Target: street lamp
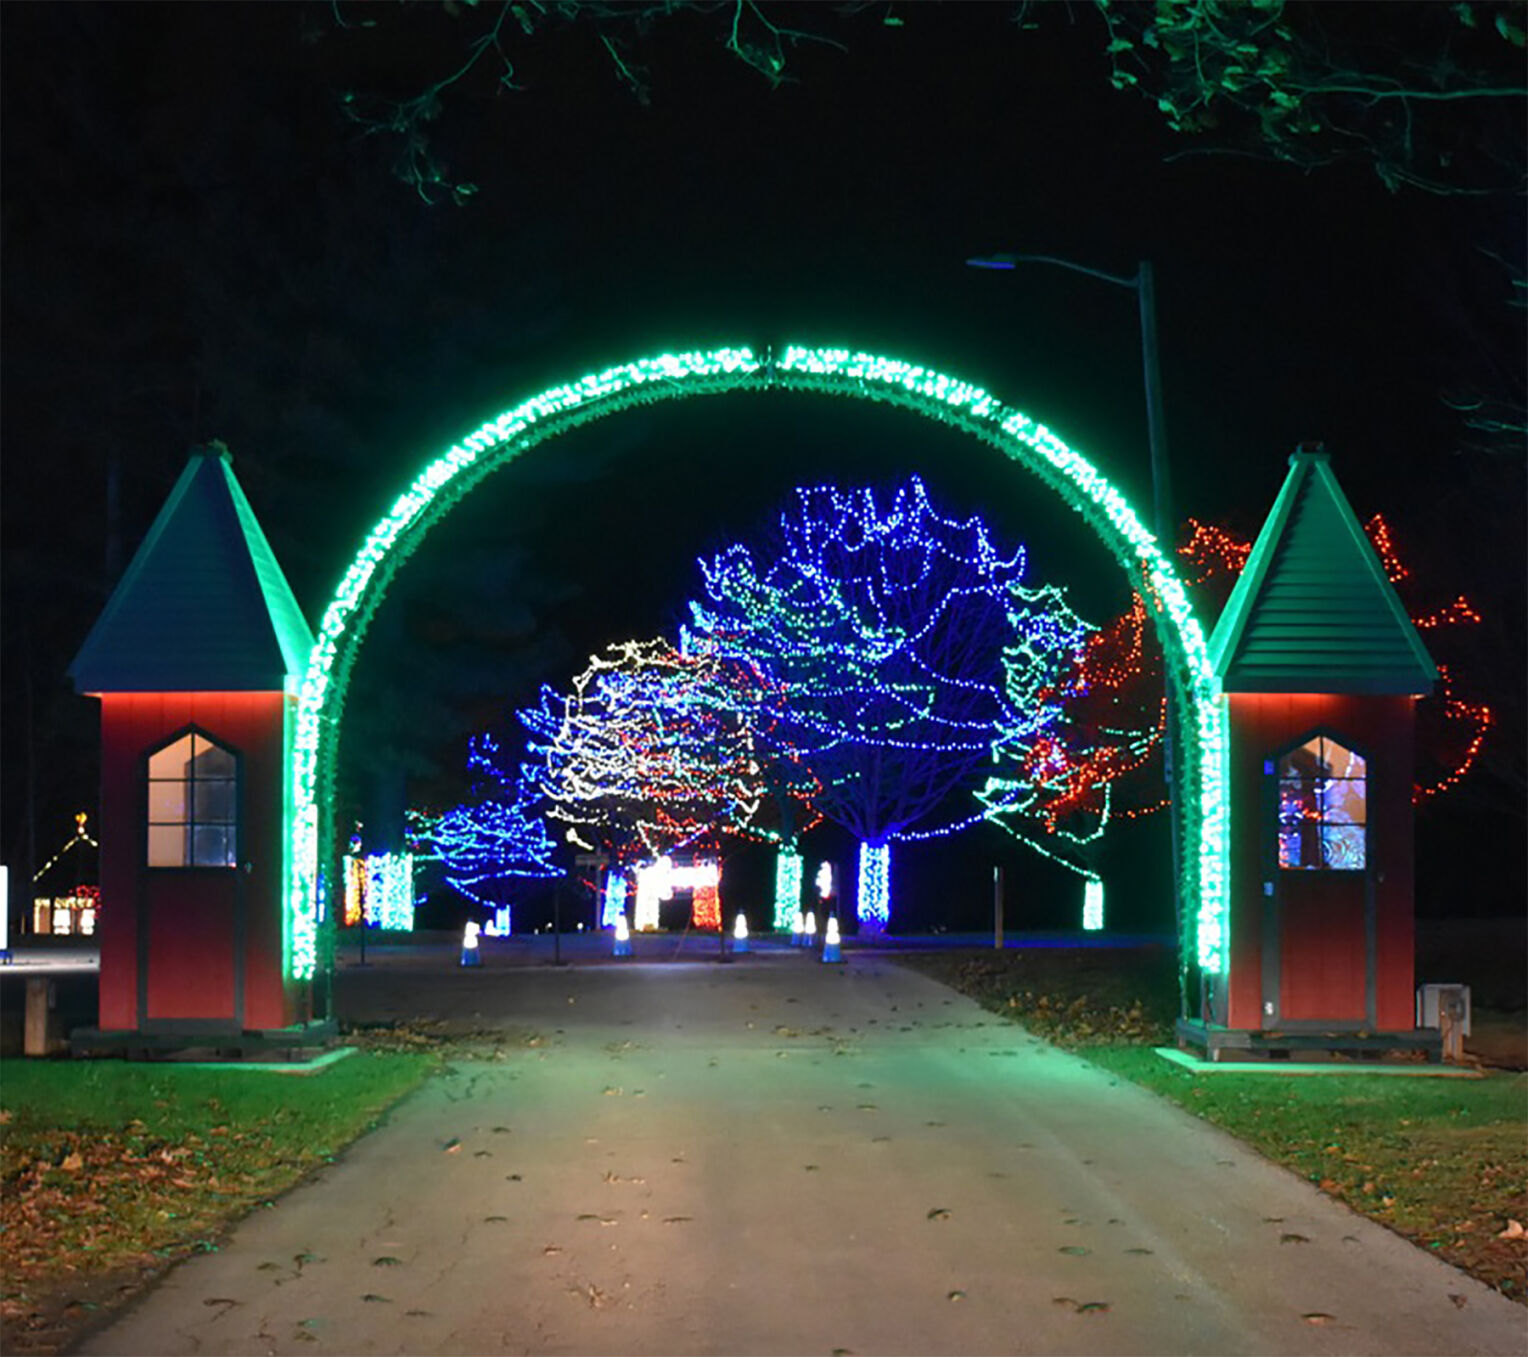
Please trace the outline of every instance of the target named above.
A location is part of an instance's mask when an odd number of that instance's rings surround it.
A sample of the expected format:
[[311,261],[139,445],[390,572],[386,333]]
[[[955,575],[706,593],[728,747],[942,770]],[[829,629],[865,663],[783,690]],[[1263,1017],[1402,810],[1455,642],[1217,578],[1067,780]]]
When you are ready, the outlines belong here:
[[[1150,462],[1152,472],[1154,529],[1160,551],[1170,556],[1174,549],[1175,537],[1158,357],[1154,275],[1150,261],[1140,260],[1134,277],[1121,277],[1056,257],[1044,255],[1000,253],[968,258],[967,266],[986,269],[1012,270],[1021,264],[1050,264],[1135,291],[1138,297]],[[1183,903],[1179,897],[1181,852],[1179,819],[1175,805],[1170,812],[1170,836],[1173,892],[1180,944],[1183,934]],[[1169,680],[1165,694],[1167,705],[1167,737],[1164,743],[1164,778],[1171,799],[1174,781],[1172,692]],[[1186,995],[1180,977],[1180,996],[1186,1016]]]
[[1056,257],[1030,254],[997,253],[967,259],[967,266],[986,269],[1012,270],[1021,264],[1049,264],[1087,275],[1136,292],[1139,306],[1149,448],[1152,475],[1154,528],[1160,548],[1166,553],[1171,553],[1175,536],[1171,502],[1170,480],[1158,358],[1154,273],[1150,261],[1140,261],[1134,277],[1121,277]]

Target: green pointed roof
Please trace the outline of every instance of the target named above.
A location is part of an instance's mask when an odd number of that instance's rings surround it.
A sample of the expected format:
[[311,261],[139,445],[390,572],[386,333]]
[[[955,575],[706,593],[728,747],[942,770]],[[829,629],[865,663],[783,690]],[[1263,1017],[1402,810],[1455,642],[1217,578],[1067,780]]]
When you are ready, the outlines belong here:
[[233,471],[228,453],[216,445],[193,455],[68,671],[79,692],[275,691],[304,671],[313,642],[309,627]]
[[1335,478],[1324,451],[1301,449],[1291,456],[1289,473],[1209,642],[1211,664],[1225,692],[1397,694],[1427,695],[1437,678],[1437,670]]

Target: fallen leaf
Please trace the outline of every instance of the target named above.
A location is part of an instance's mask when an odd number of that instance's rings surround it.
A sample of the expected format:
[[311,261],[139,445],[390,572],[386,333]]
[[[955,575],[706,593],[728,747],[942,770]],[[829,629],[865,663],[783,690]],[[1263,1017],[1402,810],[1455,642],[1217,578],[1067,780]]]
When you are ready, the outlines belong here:
[[1091,1251],[1088,1247],[1077,1245],[1062,1246],[1058,1251],[1069,1256],[1087,1256]]
[[1456,1308],[1464,1309],[1468,1302],[1467,1297],[1461,1294],[1453,1293],[1449,1293],[1449,1300],[1453,1303]]
[[1317,1326],[1322,1326],[1335,1322],[1335,1316],[1322,1312],[1309,1312],[1301,1316],[1306,1323]]
[[393,1256],[381,1256],[373,1260],[372,1266],[379,1267],[386,1267],[401,1266],[403,1261]]
[[366,1293],[362,1298],[363,1302],[374,1303],[392,1303],[390,1298],[374,1293]]
[[1077,1306],[1077,1313],[1107,1313],[1110,1309],[1109,1302],[1090,1301]]
[[693,1218],[686,1216],[675,1216],[664,1218],[663,1223],[668,1224],[689,1223]]
[[947,1300],[953,1302],[963,1301],[966,1297],[966,1293],[962,1290],[951,1290],[947,1295]]
[[1509,1218],[1507,1226],[1495,1237],[1505,1239],[1516,1239],[1523,1238],[1525,1234],[1525,1228],[1521,1222]]
[[202,1302],[204,1306],[226,1306],[231,1307],[239,1305],[243,1303],[236,1299],[223,1297],[207,1298]]
[[1311,1242],[1309,1238],[1300,1234],[1290,1232],[1281,1234],[1279,1243],[1284,1244],[1303,1244]]
[[942,1220],[948,1219],[951,1213],[947,1208],[933,1208],[928,1211],[926,1219],[931,1220],[937,1219]]

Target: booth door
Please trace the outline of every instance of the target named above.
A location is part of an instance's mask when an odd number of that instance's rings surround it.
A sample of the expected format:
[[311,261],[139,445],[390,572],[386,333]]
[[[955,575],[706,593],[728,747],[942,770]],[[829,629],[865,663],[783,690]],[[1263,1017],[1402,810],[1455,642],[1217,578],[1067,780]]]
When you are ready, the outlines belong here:
[[180,732],[148,755],[146,771],[146,858],[139,917],[139,1015],[142,1029],[239,1030],[244,1020],[243,976],[245,873],[239,866],[241,757],[235,750],[194,726]]
[[1264,766],[1277,778],[1272,906],[1268,940],[1273,954],[1264,970],[1264,1024],[1361,1027],[1372,1021],[1374,997],[1373,896],[1366,810],[1367,764],[1363,756],[1329,735],[1317,733]]
[[1367,1020],[1372,986],[1366,881],[1345,873],[1281,874],[1276,897],[1278,940],[1278,987],[1275,1012],[1280,1023],[1331,1023],[1345,1027],[1360,1026]]
[[185,872],[159,876],[149,882],[142,912],[144,927],[142,965],[145,979],[140,1026],[145,1030],[171,1025],[239,1030],[243,1027],[241,881],[231,872]]

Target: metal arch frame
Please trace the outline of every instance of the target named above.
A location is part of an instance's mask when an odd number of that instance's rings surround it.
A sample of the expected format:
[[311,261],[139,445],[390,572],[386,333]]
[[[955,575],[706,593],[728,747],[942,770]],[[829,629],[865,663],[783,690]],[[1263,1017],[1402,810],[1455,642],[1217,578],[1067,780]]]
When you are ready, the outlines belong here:
[[1204,633],[1170,560],[1121,494],[1088,460],[1043,426],[976,386],[932,369],[865,352],[791,345],[758,353],[743,346],[647,357],[544,390],[483,425],[429,463],[367,535],[326,607],[299,691],[288,786],[290,803],[284,879],[283,960],[287,976],[310,979],[318,963],[320,862],[332,854],[332,807],[339,730],[346,690],[364,634],[393,577],[431,528],[485,477],[529,450],[577,427],[645,403],[774,388],[883,402],[959,429],[994,447],[1038,476],[1088,523],[1147,601],[1164,652],[1175,717],[1168,735],[1178,759],[1179,787],[1196,789],[1194,796],[1177,795],[1172,809],[1197,852],[1185,854],[1177,887],[1181,946],[1207,973],[1225,973],[1228,950],[1228,824],[1225,703],[1210,667]]

